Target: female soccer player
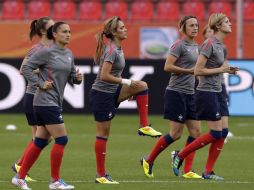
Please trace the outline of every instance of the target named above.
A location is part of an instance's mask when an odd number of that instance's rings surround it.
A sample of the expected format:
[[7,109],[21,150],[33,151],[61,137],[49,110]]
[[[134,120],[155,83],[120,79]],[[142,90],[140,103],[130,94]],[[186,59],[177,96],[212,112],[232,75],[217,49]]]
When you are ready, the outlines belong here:
[[[32,47],[26,56],[23,61],[20,70],[21,75],[22,73],[22,68],[24,64],[26,64],[30,57],[36,52],[43,48],[49,47],[50,44],[52,44],[52,40],[48,39],[47,36],[47,31],[54,23],[54,22],[51,18],[47,17],[43,17],[32,21],[31,25],[30,26],[30,32],[29,37],[31,41],[32,41],[35,36],[39,36],[39,42]],[[13,171],[17,173],[22,165],[26,153],[29,148],[32,144],[35,137],[37,126],[37,122],[34,111],[33,106],[33,100],[35,92],[38,86],[34,86],[30,81],[27,81],[28,85],[27,83],[26,91],[24,96],[23,105],[28,123],[29,126],[31,126],[32,132],[32,140],[28,143],[22,156],[12,167]],[[25,179],[29,182],[31,181],[35,181],[28,174]],[[38,69],[33,72],[38,73]]]
[[221,151],[226,137],[228,133],[227,125],[224,125],[222,118],[223,103],[220,94],[222,89],[221,82],[221,77],[222,73],[235,74],[239,68],[230,66],[225,60],[226,56],[224,49],[223,40],[231,31],[231,24],[227,16],[222,13],[213,13],[209,19],[209,27],[214,31],[214,35],[206,40],[202,45],[195,69],[194,73],[199,77],[199,83],[197,87],[196,104],[197,104],[198,118],[201,120],[206,120],[208,126],[210,130],[210,132],[201,136],[179,152],[174,158],[173,165],[173,171],[175,175],[179,176],[179,169],[183,161],[190,153],[203,147],[208,144],[211,144],[205,171],[202,178],[207,179],[222,180],[224,179],[213,172],[213,168],[218,157]]
[[[195,90],[194,88],[195,82],[194,69],[198,55],[198,45],[194,40],[197,35],[199,30],[199,26],[197,18],[194,16],[184,16],[179,23],[179,31],[183,34],[183,38],[175,42],[170,49],[170,51],[165,64],[164,71],[172,73],[164,96],[164,118],[169,120],[169,133],[161,137],[154,146],[148,157],[143,157],[140,164],[143,166],[144,172],[147,177],[153,177],[152,167],[157,156],[176,140],[180,139],[183,132],[184,124],[188,128],[189,134],[186,144],[187,145],[194,141],[200,134],[200,123],[197,119],[195,106],[194,95]],[[192,171],[192,165],[195,153],[193,152],[186,161],[183,177],[193,179],[200,178],[202,177]]]
[[[70,40],[71,34],[69,25],[63,22],[58,22],[53,25],[51,32],[48,33],[48,38],[53,40],[54,42],[51,47],[42,49],[34,54],[23,67],[22,71],[26,79],[38,88],[35,95],[33,104],[37,119],[38,125],[39,126],[36,131],[35,139],[25,157],[21,168],[17,175],[12,178],[12,183],[22,189],[26,190],[30,190],[24,179],[27,173],[39,156],[42,150],[48,143],[48,139],[51,135],[55,139],[55,143],[52,148],[50,157],[51,173],[51,181],[48,188],[52,190],[59,189],[74,189],[74,186],[66,184],[60,177],[60,168],[65,146],[67,144],[68,140],[63,118],[61,113],[62,111],[62,106],[64,89],[68,80],[71,84],[80,84],[82,81],[82,74],[77,71],[74,62],[74,58],[72,52],[66,47]],[[38,68],[40,69],[40,76],[36,75],[33,71]]]
[[[148,88],[146,83],[142,81],[136,81],[120,77],[125,66],[125,61],[121,42],[127,38],[127,30],[122,20],[118,17],[113,17],[105,21],[103,31],[97,34],[97,46],[95,58],[95,63],[99,65],[99,71],[90,91],[90,101],[96,124],[97,134],[96,132],[95,149],[97,172],[95,182],[98,183],[117,184],[119,182],[112,180],[105,170],[106,146],[110,131],[111,121],[115,115],[116,109],[122,101],[126,100],[135,95],[140,117],[140,127],[138,131],[139,135],[145,135],[155,137],[160,136],[161,134],[148,125]],[[107,43],[103,42],[107,39]]]

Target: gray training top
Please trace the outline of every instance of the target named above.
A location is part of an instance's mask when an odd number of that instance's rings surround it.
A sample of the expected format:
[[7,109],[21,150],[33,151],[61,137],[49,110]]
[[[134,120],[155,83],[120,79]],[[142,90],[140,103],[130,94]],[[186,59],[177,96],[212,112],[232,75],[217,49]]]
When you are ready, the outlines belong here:
[[112,68],[110,74],[111,74],[116,77],[118,77],[120,78],[122,73],[125,66],[125,63],[124,54],[121,48],[122,47],[118,47],[112,42],[111,42],[106,45],[105,50],[101,58],[99,66],[99,71],[95,80],[95,81],[92,86],[92,89],[108,93],[114,93],[116,92],[119,85],[119,84],[110,83],[105,81],[102,81],[100,78],[102,66],[103,66],[104,62],[109,62],[112,64]]
[[[210,69],[214,68],[218,68],[222,66],[226,57],[223,43],[216,38],[212,37],[205,40],[201,47],[200,54],[204,55],[207,59],[207,61],[204,67]],[[205,76],[199,76],[199,83],[197,87],[197,90],[203,91],[216,92],[221,92],[222,89],[221,84],[222,74],[219,73],[217,74]]]
[[[178,41],[174,43],[170,49],[169,54],[170,54],[176,57],[177,59],[175,63],[176,66],[187,69],[190,69],[194,67],[196,63],[199,51],[198,48],[198,44],[194,43],[191,43],[185,40],[178,40]],[[168,90],[178,91],[179,92],[189,94],[194,94],[195,78],[196,77],[192,74],[183,74],[171,73],[171,75],[168,86],[165,88]]]
[[[46,48],[49,46],[46,46],[39,42],[40,43],[35,44],[29,51],[25,58],[25,59],[29,59],[34,53],[42,49],[42,48]],[[34,86],[30,81],[27,81],[26,93],[31,94],[35,94],[37,87],[38,86]]]
[[[60,48],[55,44],[48,48],[44,48],[34,54],[23,67],[23,72],[26,79],[31,82],[31,84],[39,87],[36,92],[34,99],[33,105],[38,106],[57,106],[62,108],[63,97],[64,91],[67,81],[71,83],[80,84],[81,82],[76,80],[75,76],[76,74],[76,69],[74,63],[74,58],[72,52],[67,48]],[[46,91],[42,89],[44,84],[45,80],[53,81],[53,89]],[[39,68],[40,70],[39,76],[33,73],[33,70]]]

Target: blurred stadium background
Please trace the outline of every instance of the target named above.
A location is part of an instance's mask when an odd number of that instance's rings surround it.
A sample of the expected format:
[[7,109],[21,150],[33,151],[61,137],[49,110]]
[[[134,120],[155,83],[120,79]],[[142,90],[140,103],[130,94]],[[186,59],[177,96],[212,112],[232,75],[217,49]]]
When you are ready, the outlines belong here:
[[[37,41],[29,42],[28,37],[30,20],[47,15],[51,16],[54,20],[61,20],[65,21],[71,25],[72,33],[72,39],[69,47],[74,53],[76,60],[76,64],[79,65],[86,78],[86,82],[79,87],[74,87],[68,86],[65,95],[65,112],[82,112],[89,113],[89,106],[87,100],[87,93],[90,88],[97,71],[97,67],[93,65],[92,57],[93,58],[96,45],[95,34],[102,30],[103,22],[106,18],[115,15],[122,17],[126,24],[128,31],[128,38],[123,44],[124,53],[127,60],[127,66],[124,75],[133,79],[146,80],[150,86],[151,92],[150,107],[151,113],[158,114],[162,113],[163,105],[162,98],[165,87],[168,81],[168,74],[163,72],[163,64],[169,48],[173,42],[180,38],[177,25],[180,18],[184,15],[196,15],[200,23],[200,34],[197,39],[199,45],[203,41],[201,33],[203,28],[206,24],[210,14],[214,12],[222,12],[228,15],[232,22],[233,32],[226,38],[225,42],[228,52],[228,58],[231,63],[240,67],[243,69],[235,76],[230,76],[226,75],[226,84],[230,96],[229,105],[230,111],[232,115],[254,115],[254,111],[253,88],[254,59],[253,44],[254,35],[253,31],[254,25],[254,0],[155,0],[36,0],[2,0],[0,3],[0,29],[1,33],[0,38],[0,84],[1,88],[0,99],[0,112],[22,112],[21,102],[25,88],[25,82],[22,76],[19,75],[18,70],[23,58],[31,47]],[[124,103],[121,108],[125,113],[134,112],[136,107],[133,101],[129,103]],[[76,97],[74,100],[72,96]]]
[[[209,15],[214,12],[223,12],[231,19],[233,31],[225,40],[228,51],[228,57],[230,64],[240,66],[241,70],[236,76],[225,75],[227,88],[229,93],[230,126],[234,136],[229,142],[225,149],[215,170],[227,179],[221,183],[185,181],[174,177],[170,170],[169,154],[171,150],[181,148],[184,143],[184,138],[161,156],[155,171],[156,178],[152,181],[146,179],[138,165],[139,158],[148,152],[156,141],[155,139],[140,138],[136,134],[138,120],[135,101],[125,102],[121,105],[119,111],[122,115],[117,116],[113,123],[109,154],[108,168],[113,177],[123,183],[114,189],[163,189],[167,188],[194,189],[253,189],[253,168],[248,164],[253,162],[254,155],[251,149],[253,145],[254,101],[253,89],[254,63],[253,43],[254,39],[254,0],[249,0],[92,0],[0,0],[0,7],[0,146],[1,153],[0,166],[0,189],[14,189],[8,182],[13,174],[10,170],[10,166],[21,153],[30,136],[30,130],[26,125],[25,117],[22,112],[22,100],[25,89],[25,81],[18,71],[23,58],[36,40],[30,43],[28,39],[29,27],[31,20],[44,16],[50,16],[55,20],[65,21],[70,24],[72,31],[72,39],[69,47],[73,52],[76,58],[76,63],[85,77],[85,83],[74,88],[70,84],[66,87],[64,104],[65,120],[70,136],[70,140],[64,160],[63,175],[67,180],[72,180],[79,189],[99,189],[100,187],[94,185],[93,180],[95,167],[93,151],[94,129],[93,119],[90,113],[87,95],[98,69],[92,62],[96,44],[94,35],[102,29],[103,21],[110,16],[119,15],[124,21],[128,30],[128,38],[123,44],[127,65],[123,76],[134,79],[145,80],[150,86],[150,105],[151,121],[157,129],[165,133],[168,131],[167,122],[162,119],[164,90],[168,82],[169,76],[163,70],[166,55],[171,44],[180,37],[177,24],[179,19],[184,15],[196,15],[200,23],[200,34],[196,41],[202,44],[201,30],[207,23]],[[49,173],[48,157],[50,148],[47,148],[39,162],[35,166],[31,174],[41,181],[30,185],[36,189],[45,189]],[[197,172],[202,172],[207,150],[202,150],[197,158]],[[8,131],[4,128],[9,124],[17,125],[17,130]],[[204,124],[203,130],[207,130]],[[113,189],[106,186],[105,189]]]

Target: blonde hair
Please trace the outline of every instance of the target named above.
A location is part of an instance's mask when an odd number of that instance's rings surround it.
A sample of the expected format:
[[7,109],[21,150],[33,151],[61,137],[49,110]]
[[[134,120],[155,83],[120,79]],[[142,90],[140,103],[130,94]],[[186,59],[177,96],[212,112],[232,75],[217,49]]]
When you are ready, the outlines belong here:
[[215,32],[218,32],[219,27],[218,29],[218,27],[221,23],[222,25],[222,23],[227,16],[225,14],[221,13],[213,13],[209,18],[208,24],[211,29]]
[[114,37],[113,33],[117,31],[117,29],[119,21],[122,21],[120,17],[116,16],[108,19],[104,22],[104,26],[103,31],[96,34],[97,45],[96,50],[95,56],[94,59],[94,63],[99,65],[102,54],[103,55],[105,48],[105,43],[103,39],[104,34],[106,38],[109,39],[113,40],[114,38]]

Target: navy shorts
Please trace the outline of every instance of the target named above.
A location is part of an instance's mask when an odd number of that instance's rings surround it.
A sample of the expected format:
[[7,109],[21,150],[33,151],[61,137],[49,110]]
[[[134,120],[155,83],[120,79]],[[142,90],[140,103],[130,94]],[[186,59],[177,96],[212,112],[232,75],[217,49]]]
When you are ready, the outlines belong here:
[[117,93],[110,93],[102,92],[97,90],[91,89],[89,95],[89,101],[94,115],[95,121],[101,122],[105,121],[109,121],[113,119],[116,113],[116,109],[118,108],[119,104],[117,102],[120,92],[122,86],[120,84],[116,92]]
[[229,112],[228,105],[229,98],[227,93],[225,84],[222,84],[222,90],[219,96],[221,116],[229,116]]
[[212,92],[202,91],[196,90],[196,101],[198,117],[199,120],[214,121],[216,121],[221,120],[221,109],[220,96],[220,92]]
[[197,120],[196,107],[194,95],[190,94],[183,93],[175,91],[170,90],[166,90],[164,96],[164,118],[173,121],[181,123],[185,123],[186,120]]
[[49,125],[54,124],[60,124],[64,123],[63,117],[61,113],[61,109],[59,107],[55,106],[34,106],[35,113],[37,118],[38,125],[41,126]]
[[37,120],[35,112],[34,114],[33,102],[34,96],[33,94],[25,93],[23,100],[23,105],[25,113],[27,120],[27,121],[30,126],[37,125]]

